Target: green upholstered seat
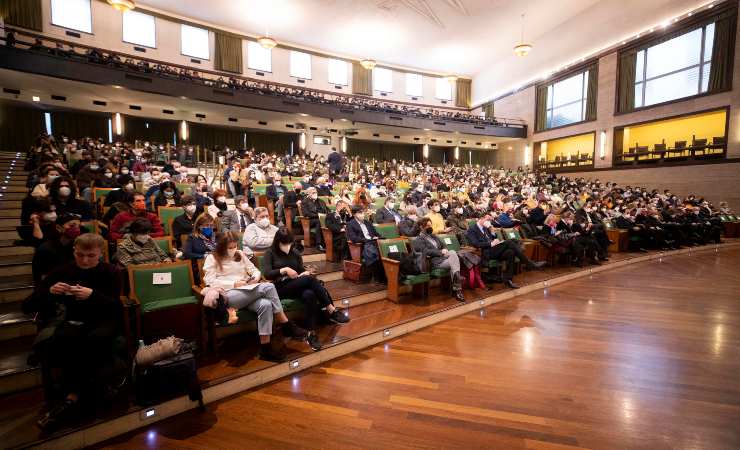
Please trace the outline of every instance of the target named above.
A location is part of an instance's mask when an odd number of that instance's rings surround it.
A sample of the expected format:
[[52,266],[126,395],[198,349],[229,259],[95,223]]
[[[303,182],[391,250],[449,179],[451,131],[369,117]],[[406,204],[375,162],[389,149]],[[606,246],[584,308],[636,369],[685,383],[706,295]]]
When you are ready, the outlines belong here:
[[141,309],[143,313],[159,310],[166,308],[188,304],[195,304],[198,302],[195,296],[188,296],[184,297],[170,298],[167,299],[150,301],[145,304],[143,304]]
[[170,237],[166,236],[164,237],[153,238],[153,239],[156,243],[166,254],[170,255],[172,251],[172,241]]
[[467,220],[468,228],[469,228],[474,225],[477,221],[477,219],[472,218]]
[[461,247],[456,235],[452,234],[441,234],[437,236],[442,242],[445,246],[447,250],[459,251]]
[[190,195],[192,194],[191,190],[192,188],[191,184],[187,183],[176,183],[176,187],[181,194],[182,195]]
[[505,240],[504,236],[501,229],[495,229],[495,238],[502,241]]
[[171,207],[160,206],[158,209],[158,214],[166,235],[171,235],[172,231],[170,228],[172,219],[173,220],[184,213],[182,207]]
[[445,268],[433,268],[429,273],[431,277],[436,278],[442,278],[449,277],[450,273],[449,269]]
[[373,201],[373,205],[374,209],[380,209],[384,207],[384,205],[386,197],[378,197]]
[[253,190],[254,194],[266,195],[266,189],[268,185],[269,184],[253,184]]
[[382,257],[387,257],[391,253],[397,252],[403,254],[407,254],[407,249],[405,240],[397,238],[393,238],[395,239],[380,240],[379,245],[380,253]]
[[521,238],[520,234],[518,230],[514,228],[506,228],[501,232],[503,232],[503,236],[508,240],[521,240]]
[[390,224],[374,224],[374,226],[379,235],[384,239],[395,239],[400,237],[400,232],[399,234],[398,228],[396,224],[388,223]]
[[[141,305],[142,314],[148,312],[195,302],[192,291],[193,281],[190,262],[184,261],[171,264],[165,264],[152,266],[148,265],[137,266],[133,265],[128,268],[133,283],[131,287],[132,293]],[[171,278],[169,284],[153,284],[154,274],[169,273]]]
[[110,192],[121,189],[119,188],[94,188],[93,191],[93,203],[97,203],[100,199],[104,199]]
[[327,204],[327,208],[329,211],[334,212],[336,209],[336,205],[334,204]]
[[402,276],[400,282],[402,284],[411,285],[423,283],[430,281],[430,274],[426,273],[415,275],[410,275]]

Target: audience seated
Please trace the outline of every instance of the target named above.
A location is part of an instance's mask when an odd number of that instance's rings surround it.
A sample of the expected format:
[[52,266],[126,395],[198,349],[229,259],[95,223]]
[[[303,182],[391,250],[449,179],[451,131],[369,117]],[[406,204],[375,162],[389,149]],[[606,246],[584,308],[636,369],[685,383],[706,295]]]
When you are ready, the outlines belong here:
[[409,205],[405,207],[406,215],[400,223],[399,221],[399,235],[406,237],[413,237],[418,236],[419,230],[417,224],[418,219],[416,206],[412,205]]
[[59,217],[56,222],[58,233],[53,237],[42,244],[36,249],[33,255],[32,266],[32,272],[34,285],[38,285],[49,272],[72,261],[73,259],[73,244],[76,238],[81,234],[80,221],[79,216],[72,214],[66,214]]
[[267,279],[272,280],[280,298],[296,298],[301,300],[305,307],[306,327],[309,331],[307,342],[314,351],[321,350],[321,344],[315,331],[319,315],[325,314],[328,319],[335,323],[341,324],[350,321],[347,316],[335,308],[331,297],[323,285],[311,270],[307,270],[303,263],[302,255],[294,248],[294,237],[284,228],[280,228],[277,232],[270,248],[265,252],[263,268]]
[[158,192],[155,198],[153,206],[153,210],[156,211],[159,206],[172,207],[181,206],[181,194],[174,182],[170,181],[164,181],[159,185]]
[[301,203],[301,207],[302,215],[310,220],[310,229],[315,230],[314,236],[315,236],[316,247],[321,251],[325,250],[323,243],[323,236],[321,232],[321,227],[318,214],[322,213],[326,215],[329,211],[324,201],[318,198],[318,193],[316,187],[311,187],[307,189],[307,197]]
[[278,231],[278,227],[270,223],[268,211],[266,207],[258,207],[254,209],[255,221],[247,226],[243,235],[243,249],[249,256],[256,252],[263,252],[267,250],[272,246],[276,232]]
[[400,215],[394,210],[395,204],[393,197],[386,197],[384,203],[384,207],[377,210],[375,214],[375,223],[381,224],[384,223],[392,223],[399,224],[402,219]]
[[128,227],[136,218],[143,218],[148,220],[152,226],[149,235],[152,237],[160,237],[164,235],[164,231],[159,218],[156,214],[147,211],[144,195],[136,191],[131,197],[130,210],[119,212],[113,219],[110,226],[110,239],[115,242],[123,238],[128,231]]
[[423,259],[429,258],[430,268],[435,268],[448,269],[450,273],[452,290],[454,295],[458,301],[464,302],[465,301],[462,289],[462,283],[460,271],[461,267],[460,259],[456,251],[447,249],[445,244],[434,234],[431,219],[426,217],[419,220],[418,226],[421,231],[419,235],[412,242],[412,248],[417,252],[421,253]]
[[385,273],[380,258],[379,249],[377,245],[377,240],[381,238],[372,223],[365,219],[365,209],[361,206],[354,206],[352,209],[352,218],[347,224],[346,228],[347,240],[352,243],[362,245],[361,258],[362,265],[371,272],[375,280],[382,283],[386,281]]
[[155,264],[167,262],[171,262],[171,258],[152,238],[149,234],[152,228],[151,223],[145,218],[137,218],[131,222],[128,228],[128,233],[118,242],[117,247],[116,260],[122,267],[126,267],[132,264]]
[[94,218],[92,205],[87,201],[77,198],[77,186],[70,177],[64,176],[56,179],[49,185],[49,197],[56,209],[58,215],[71,214],[75,214],[79,216],[82,221],[89,221]]
[[196,218],[192,232],[188,237],[183,248],[182,255],[183,259],[187,259],[194,260],[203,259],[216,248],[216,239],[215,222],[212,216],[207,213],[203,213]]
[[215,248],[206,258],[203,268],[203,277],[206,287],[219,290],[218,301],[210,307],[215,307],[220,323],[234,323],[238,320],[237,311],[241,309],[247,309],[257,314],[258,330],[260,345],[260,358],[270,361],[281,362],[287,357],[284,351],[271,345],[271,337],[273,333],[273,320],[277,321],[285,336],[300,340],[305,340],[309,334],[286,317],[275,285],[267,282],[260,282],[261,274],[248,257],[238,250],[239,235],[228,232],[218,234]]
[[183,214],[175,217],[172,223],[172,234],[174,243],[177,248],[182,248],[182,236],[189,236],[192,232],[196,217],[203,211],[199,211],[193,196],[189,195],[185,195],[181,197],[181,205],[183,209]]
[[429,219],[432,225],[433,231],[436,234],[447,233],[453,231],[445,225],[445,219],[441,212],[441,203],[437,200],[432,200],[428,202],[429,210],[425,217]]
[[352,217],[349,205],[345,200],[341,199],[336,202],[335,211],[326,215],[326,227],[332,232],[332,242],[335,260],[334,262],[339,262],[350,258],[350,254],[347,242],[346,226]]

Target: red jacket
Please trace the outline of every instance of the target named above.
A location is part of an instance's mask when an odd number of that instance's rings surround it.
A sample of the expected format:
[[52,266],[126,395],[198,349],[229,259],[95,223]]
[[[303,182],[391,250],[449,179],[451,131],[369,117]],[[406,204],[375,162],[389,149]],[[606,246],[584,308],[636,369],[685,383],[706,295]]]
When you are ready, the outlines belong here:
[[124,211],[117,214],[112,221],[110,227],[110,239],[114,242],[123,238],[126,233],[121,230],[126,227],[134,220],[140,217],[144,217],[149,220],[152,225],[152,231],[148,234],[152,237],[159,237],[164,236],[164,231],[159,218],[156,214],[147,211],[145,216],[138,216],[130,212]]

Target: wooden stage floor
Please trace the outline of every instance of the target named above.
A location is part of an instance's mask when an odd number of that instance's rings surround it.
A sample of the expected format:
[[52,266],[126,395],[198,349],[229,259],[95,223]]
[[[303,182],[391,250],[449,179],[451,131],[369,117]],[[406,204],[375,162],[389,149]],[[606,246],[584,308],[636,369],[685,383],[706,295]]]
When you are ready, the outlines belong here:
[[208,406],[206,412],[191,411],[104,443],[105,448],[139,448],[362,449],[477,448],[526,449],[734,449],[740,448],[740,267],[740,249],[728,249],[720,253],[708,252],[631,265],[581,278],[523,296],[444,322]]

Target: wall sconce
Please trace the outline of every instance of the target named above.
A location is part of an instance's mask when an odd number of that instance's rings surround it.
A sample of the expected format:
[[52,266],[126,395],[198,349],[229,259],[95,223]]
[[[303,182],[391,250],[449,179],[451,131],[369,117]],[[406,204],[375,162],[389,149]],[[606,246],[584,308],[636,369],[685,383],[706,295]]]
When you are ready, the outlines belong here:
[[342,136],[340,143],[340,148],[342,153],[346,153],[347,151],[347,140],[346,136]]
[[423,147],[423,156],[424,158],[428,158],[429,156],[429,146],[428,144],[424,144]]
[[603,129],[600,133],[599,155],[600,159],[605,159],[606,141],[606,137],[607,137],[605,129],[604,131]]
[[189,131],[187,122],[183,119],[180,124],[180,137],[182,141],[187,141],[189,136]]
[[299,136],[299,149],[303,151],[304,150],[306,149],[306,135],[303,131]]
[[458,160],[459,158],[459,148],[457,145],[454,149],[454,156],[455,160]]
[[526,143],[524,150],[524,165],[527,166],[531,164],[531,151],[530,146]]
[[115,127],[115,134],[119,136],[123,134],[123,121],[122,117],[120,113],[116,113],[114,117]]

